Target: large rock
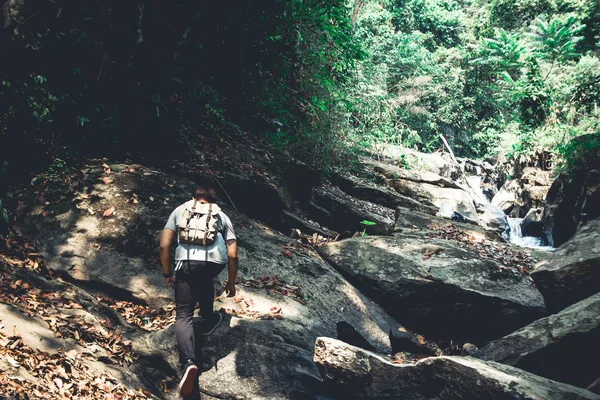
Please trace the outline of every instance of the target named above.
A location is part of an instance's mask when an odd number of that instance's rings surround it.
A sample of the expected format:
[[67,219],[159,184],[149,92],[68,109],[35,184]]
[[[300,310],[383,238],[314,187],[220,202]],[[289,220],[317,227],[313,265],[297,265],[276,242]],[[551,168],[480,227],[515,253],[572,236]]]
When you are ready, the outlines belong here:
[[544,233],[543,226],[541,219],[543,210],[539,208],[531,208],[527,213],[520,223],[520,230],[522,236],[534,237],[539,238],[542,245],[548,245],[547,239]]
[[477,208],[480,225],[487,229],[492,230],[499,233],[504,233],[509,227],[508,219],[506,215],[500,208],[496,207],[489,203],[483,203]]
[[426,358],[414,364],[395,365],[379,355],[347,344],[337,340],[323,337],[316,340],[314,357],[325,383],[338,398],[404,399],[409,400],[453,399],[483,399],[522,400],[526,399],[567,400],[600,399],[600,396],[586,390],[540,377],[516,368],[492,362],[485,362],[468,357],[446,357]]
[[439,227],[451,224],[467,234],[474,237],[476,241],[487,240],[501,242],[506,242],[496,231],[485,229],[477,225],[453,221],[437,216],[427,214],[401,207],[396,207],[394,232],[401,232],[405,235],[410,234],[415,234],[421,237],[432,227]]
[[549,192],[551,182],[549,172],[533,167],[525,167],[520,174],[512,179],[507,180],[492,199],[492,204],[500,208],[508,215],[515,217],[524,217],[531,207],[538,208],[544,206],[546,194]]
[[[394,222],[393,218],[394,212],[393,210],[383,206],[356,198],[347,194],[335,186],[323,185],[313,190],[310,208],[311,214],[317,221],[326,226],[337,231],[341,232],[345,231],[354,232],[366,230],[367,234],[385,235],[390,233],[393,227]],[[361,225],[362,220],[366,220],[375,223],[374,225]]]
[[518,181],[519,180],[510,180],[506,181],[492,199],[491,204],[501,209],[505,214],[518,216],[525,213],[526,203],[521,199],[522,188]]
[[532,285],[528,277],[488,259],[480,259],[476,253],[462,248],[453,242],[440,239],[428,239],[412,234],[396,234],[392,237],[377,237],[355,238],[327,244],[319,248],[319,253],[346,276],[354,285],[381,305],[390,313],[412,329],[433,338],[448,338],[479,342],[502,336],[544,315],[544,303],[541,295]]
[[[282,234],[231,210],[225,203],[224,208],[233,221],[238,240],[239,258],[239,278],[254,279],[254,284],[238,284],[238,298],[215,302],[215,308],[230,309],[222,324],[198,349],[201,362],[200,391],[216,398],[258,398],[287,399],[297,397],[321,398],[318,372],[312,360],[312,350],[316,336],[336,336],[338,322],[346,321],[377,351],[388,353],[392,351],[388,334],[398,323],[350,284],[314,252]],[[111,164],[111,175],[106,175],[101,167],[88,167],[78,181],[80,193],[54,203],[37,205],[32,209],[22,209],[21,228],[30,234],[46,257],[48,267],[77,285],[110,294],[116,300],[131,300],[157,307],[173,305],[173,292],[167,288],[157,258],[159,236],[169,214],[175,206],[188,199],[196,184],[192,181],[140,166],[120,166]],[[148,382],[154,382],[158,389],[161,379],[169,382],[170,395],[156,389],[154,395],[174,399],[180,366],[175,345],[174,326],[154,333],[137,332],[132,349],[140,356],[137,366]],[[109,177],[115,181],[108,184],[102,182],[102,177]],[[104,218],[103,212],[112,207],[116,209]],[[226,279],[226,271],[219,278]]]
[[547,194],[542,220],[545,235],[551,245],[557,247],[561,245],[574,235],[578,228],[589,221],[600,216],[600,168],[587,171],[582,171],[572,176],[562,175],[556,178]]
[[555,179],[546,197],[546,205],[542,218],[546,234],[552,246],[558,247],[572,237],[580,226],[600,216],[600,133],[582,135],[574,138],[567,144],[567,158],[566,171]]
[[338,176],[335,182],[343,191],[359,199],[384,206],[391,209],[398,207],[403,207],[434,215],[437,211],[437,207],[428,206],[417,200],[410,197],[404,196],[384,186],[366,182],[356,177],[350,176]]
[[600,219],[596,219],[583,226],[575,236],[558,248],[556,252],[537,266],[532,275],[537,287],[541,292],[549,309],[553,311],[557,311],[588,297],[600,291]]
[[471,222],[477,224],[479,221],[473,196],[453,181],[430,172],[425,172],[408,170],[384,164],[375,164],[375,170],[385,177],[387,185],[391,187],[400,194],[414,199],[429,207],[434,207],[438,209],[447,209],[451,212],[455,212],[459,213]]
[[598,376],[598,370],[590,367],[588,363],[580,362],[583,354],[587,360],[597,360],[600,356],[600,347],[598,343],[600,336],[600,294],[596,294],[569,307],[554,315],[538,320],[523,328],[511,334],[490,343],[481,349],[478,356],[486,360],[491,360],[514,366],[548,378],[582,387],[586,387],[596,380]]
[[424,153],[401,146],[390,144],[377,144],[374,155],[380,158],[382,156],[387,157],[390,164],[406,164],[415,169],[436,174],[446,178],[457,179],[460,175],[459,167],[453,161],[448,153]]

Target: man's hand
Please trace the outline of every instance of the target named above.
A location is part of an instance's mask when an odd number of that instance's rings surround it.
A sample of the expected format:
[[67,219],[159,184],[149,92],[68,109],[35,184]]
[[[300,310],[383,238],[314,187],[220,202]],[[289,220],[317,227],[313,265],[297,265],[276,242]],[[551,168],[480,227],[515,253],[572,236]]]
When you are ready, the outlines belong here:
[[235,282],[229,281],[228,281],[225,287],[225,292],[227,293],[227,297],[233,297],[236,295],[236,291]]
[[168,278],[165,278],[165,281],[168,287],[172,289],[174,289],[175,285],[175,278],[176,277],[172,276]]

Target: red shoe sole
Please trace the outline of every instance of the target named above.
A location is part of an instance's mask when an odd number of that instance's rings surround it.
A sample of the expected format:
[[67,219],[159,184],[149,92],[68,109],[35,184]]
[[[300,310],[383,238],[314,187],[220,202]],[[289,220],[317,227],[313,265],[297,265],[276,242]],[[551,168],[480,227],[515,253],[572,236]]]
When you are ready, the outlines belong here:
[[180,383],[180,396],[185,397],[191,395],[194,387],[194,381],[197,375],[198,369],[196,365],[190,365],[186,370],[182,379]]

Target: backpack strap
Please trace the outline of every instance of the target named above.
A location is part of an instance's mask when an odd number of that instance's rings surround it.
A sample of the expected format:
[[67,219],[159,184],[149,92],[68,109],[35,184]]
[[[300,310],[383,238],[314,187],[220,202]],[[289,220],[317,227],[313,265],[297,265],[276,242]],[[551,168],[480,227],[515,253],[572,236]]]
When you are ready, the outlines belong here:
[[203,245],[206,245],[207,238],[208,236],[209,224],[212,214],[212,203],[209,203],[209,209],[206,220],[206,227],[204,236],[203,241]]
[[193,217],[195,214],[196,205],[197,201],[195,198],[194,201],[192,205],[191,212],[187,213],[189,214],[186,221],[186,233],[188,240],[189,238],[189,228],[190,222]]

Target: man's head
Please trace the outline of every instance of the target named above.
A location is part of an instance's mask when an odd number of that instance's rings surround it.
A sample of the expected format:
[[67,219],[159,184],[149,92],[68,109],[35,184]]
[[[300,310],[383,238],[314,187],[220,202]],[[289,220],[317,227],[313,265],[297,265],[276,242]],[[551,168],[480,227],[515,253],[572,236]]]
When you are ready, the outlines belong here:
[[216,194],[214,190],[211,188],[202,186],[195,189],[192,196],[193,198],[202,203],[215,203],[216,201]]

